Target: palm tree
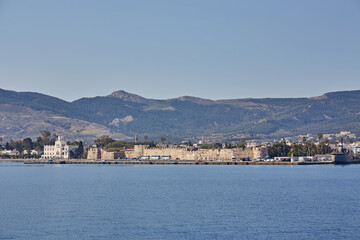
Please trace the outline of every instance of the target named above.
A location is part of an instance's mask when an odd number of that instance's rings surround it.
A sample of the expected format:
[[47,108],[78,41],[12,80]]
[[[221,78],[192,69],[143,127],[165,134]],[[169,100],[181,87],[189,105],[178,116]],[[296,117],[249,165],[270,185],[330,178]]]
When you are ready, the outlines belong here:
[[165,137],[161,137],[160,140],[164,143],[165,143],[167,139]]
[[145,143],[148,139],[148,136],[146,134],[144,137],[144,138]]
[[303,143],[307,142],[306,141],[306,137],[303,137],[302,140]]
[[322,133],[318,133],[317,136],[317,137],[319,141],[320,143],[320,141],[323,137],[323,134]]
[[325,149],[325,154],[329,153],[328,152],[329,144],[329,140],[330,139],[326,138],[324,140],[326,146]]

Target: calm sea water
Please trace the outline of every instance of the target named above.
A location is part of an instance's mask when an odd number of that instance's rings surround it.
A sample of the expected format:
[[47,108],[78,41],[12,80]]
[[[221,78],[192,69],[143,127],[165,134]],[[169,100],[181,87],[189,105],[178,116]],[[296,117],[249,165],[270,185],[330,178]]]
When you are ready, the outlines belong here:
[[86,165],[25,165],[21,163],[4,163],[0,164],[0,239],[156,239],[327,239],[360,239],[360,165],[342,166],[179,166]]

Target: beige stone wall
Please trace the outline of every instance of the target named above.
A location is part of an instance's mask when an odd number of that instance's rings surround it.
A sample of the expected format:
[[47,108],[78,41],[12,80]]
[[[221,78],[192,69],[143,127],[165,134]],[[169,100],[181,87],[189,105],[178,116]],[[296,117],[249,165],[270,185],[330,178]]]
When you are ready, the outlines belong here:
[[126,157],[124,151],[116,152],[111,152],[104,150],[106,149],[94,148],[90,148],[88,152],[88,155],[87,159],[92,160],[107,160],[122,159]]
[[129,150],[117,152],[110,152],[103,149],[95,148],[90,148],[88,155],[88,159],[103,160],[107,160],[129,158],[127,159],[135,158],[139,158],[144,155],[148,155],[150,156],[157,155],[159,156],[170,155],[171,159],[188,160],[231,160],[234,156],[238,161],[247,157],[251,159],[255,159],[260,156],[264,159],[268,154],[267,148],[260,148],[252,147],[254,148],[237,149],[239,148],[231,149],[199,149],[195,150],[184,148],[148,148],[145,146],[140,145],[136,145],[133,150]]
[[130,159],[134,158],[138,158],[144,155],[143,152],[144,151],[139,152],[134,149],[135,150],[126,150],[124,153],[126,158]]
[[97,160],[101,158],[101,153],[99,149],[99,148],[90,147],[88,151],[87,159],[92,160]]
[[133,152],[127,151],[125,153],[127,158],[137,158],[146,155],[152,156],[155,155],[163,156],[166,155],[170,155],[172,159],[187,160],[231,160],[233,156],[238,160],[248,157],[251,159],[257,158],[259,156],[263,155],[262,150],[255,148],[235,149],[199,149],[195,151],[191,151],[190,149],[182,148],[147,148],[146,146],[136,145]]
[[263,158],[261,159],[265,159],[265,157],[269,155],[268,148],[266,147],[258,147],[254,148],[254,159],[258,158],[259,157]]

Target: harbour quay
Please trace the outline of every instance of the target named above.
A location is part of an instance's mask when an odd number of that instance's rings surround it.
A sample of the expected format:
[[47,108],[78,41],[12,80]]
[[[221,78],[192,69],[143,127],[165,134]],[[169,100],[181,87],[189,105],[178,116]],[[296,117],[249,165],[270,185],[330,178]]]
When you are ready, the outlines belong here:
[[183,160],[131,160],[127,159],[109,160],[91,160],[83,159],[85,160],[77,159],[58,159],[54,160],[36,159],[29,160],[24,160],[24,164],[121,164],[142,165],[140,164],[149,165],[155,164],[166,165],[315,165],[334,164],[334,161],[318,161],[310,162],[312,161],[304,162],[289,162],[275,161],[271,162],[249,161],[205,161]]

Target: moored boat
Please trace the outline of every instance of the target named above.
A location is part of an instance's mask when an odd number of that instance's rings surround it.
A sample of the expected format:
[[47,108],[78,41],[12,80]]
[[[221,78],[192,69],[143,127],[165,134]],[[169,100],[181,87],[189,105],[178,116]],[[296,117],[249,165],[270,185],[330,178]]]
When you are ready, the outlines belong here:
[[338,152],[340,153],[332,153],[331,156],[332,154],[332,159],[335,164],[346,164],[351,163],[352,160],[351,159],[350,154],[342,152]]

